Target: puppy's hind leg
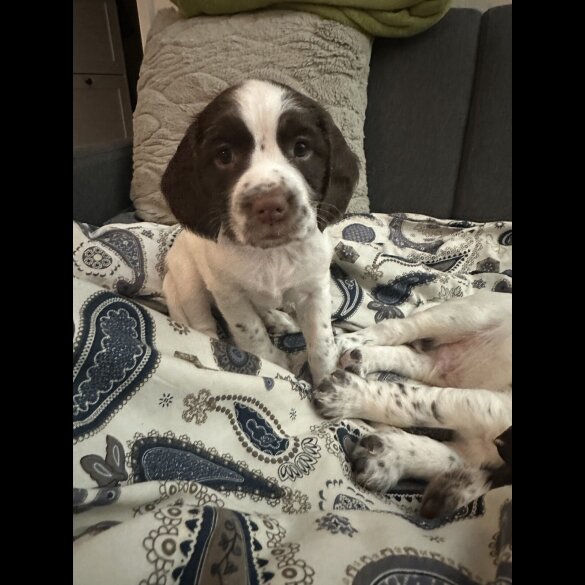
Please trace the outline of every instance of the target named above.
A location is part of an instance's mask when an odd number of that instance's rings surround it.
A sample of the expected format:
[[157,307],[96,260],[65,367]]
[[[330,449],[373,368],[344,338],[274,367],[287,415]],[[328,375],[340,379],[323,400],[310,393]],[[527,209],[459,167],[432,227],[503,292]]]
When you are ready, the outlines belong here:
[[488,492],[492,486],[492,482],[489,471],[482,469],[465,466],[455,469],[449,470],[435,476],[428,484],[424,492],[419,514],[426,518],[433,518],[450,514]]
[[342,350],[366,344],[383,345],[391,346],[409,344],[419,340],[432,340],[436,344],[456,342],[467,334],[474,334],[498,323],[511,318],[511,296],[503,293],[480,292],[473,295],[449,301],[412,314],[403,319],[389,319],[357,332],[340,336],[339,340]]
[[214,338],[218,338],[216,323],[211,312],[211,300],[210,295],[198,273],[190,281],[191,285],[188,290],[181,290],[177,285],[171,272],[167,272],[163,282],[163,290],[169,311],[170,318],[187,325],[193,329]]
[[217,289],[212,292],[217,306],[227,323],[234,341],[238,348],[268,360],[288,370],[289,366],[287,354],[273,345],[268,334],[265,326],[256,309],[246,296],[231,289]]
[[415,478],[430,481],[437,475],[460,468],[464,463],[458,454],[444,444],[424,436],[411,434],[399,429],[383,425],[374,425],[377,429],[374,433],[362,436],[356,445],[350,456],[358,483],[369,489],[376,491],[386,491],[403,478]]

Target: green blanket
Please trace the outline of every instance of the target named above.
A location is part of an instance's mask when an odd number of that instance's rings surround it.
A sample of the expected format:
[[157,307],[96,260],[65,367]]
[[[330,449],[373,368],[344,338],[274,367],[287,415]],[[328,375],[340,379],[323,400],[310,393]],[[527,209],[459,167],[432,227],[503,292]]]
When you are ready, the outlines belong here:
[[448,9],[451,0],[321,0],[317,2],[310,2],[295,0],[280,2],[276,0],[172,0],[183,16],[188,17],[203,15],[223,15],[268,8],[298,10],[310,12],[351,26],[367,34],[379,37],[408,37],[419,33],[431,27],[442,18]]

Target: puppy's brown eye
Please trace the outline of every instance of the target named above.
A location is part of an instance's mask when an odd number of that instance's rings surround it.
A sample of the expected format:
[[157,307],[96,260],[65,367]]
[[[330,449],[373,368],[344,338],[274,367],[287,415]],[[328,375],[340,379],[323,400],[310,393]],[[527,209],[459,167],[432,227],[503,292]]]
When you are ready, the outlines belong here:
[[216,156],[216,160],[218,164],[226,166],[233,162],[233,153],[229,147],[222,147],[218,152]]
[[296,158],[304,158],[308,155],[310,151],[309,147],[305,141],[299,139],[294,146],[293,153]]

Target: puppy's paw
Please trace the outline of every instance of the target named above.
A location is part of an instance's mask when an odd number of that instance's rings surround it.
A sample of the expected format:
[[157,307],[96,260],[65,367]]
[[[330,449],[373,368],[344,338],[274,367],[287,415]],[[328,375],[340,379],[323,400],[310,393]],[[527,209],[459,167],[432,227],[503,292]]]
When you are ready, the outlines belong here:
[[313,404],[318,413],[325,418],[333,418],[345,416],[349,416],[347,408],[351,405],[354,391],[352,387],[351,374],[339,369],[333,372],[330,376],[322,380],[316,387],[313,393]]
[[373,343],[373,340],[365,329],[360,331],[349,333],[340,334],[335,339],[340,354],[347,352],[353,349],[359,348],[365,345],[369,345]]
[[364,378],[368,372],[363,357],[363,352],[359,349],[354,349],[343,352],[339,359],[339,366],[345,370]]
[[471,502],[488,491],[489,483],[486,472],[478,469],[464,468],[459,468],[439,474],[430,481],[425,490],[419,513],[422,517],[430,519],[451,514],[463,506]]
[[391,441],[382,434],[368,434],[360,438],[350,456],[357,483],[370,490],[384,492],[395,485],[401,479],[402,469],[396,450],[392,449]]
[[301,331],[300,327],[296,321],[290,315],[283,311],[274,309],[275,310],[269,310],[262,314],[261,317],[269,334],[274,336],[279,335],[293,334]]

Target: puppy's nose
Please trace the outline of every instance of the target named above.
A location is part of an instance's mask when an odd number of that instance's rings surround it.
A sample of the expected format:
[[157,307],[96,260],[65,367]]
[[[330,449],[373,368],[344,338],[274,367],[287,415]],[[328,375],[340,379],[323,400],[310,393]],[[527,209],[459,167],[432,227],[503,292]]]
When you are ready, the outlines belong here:
[[278,222],[282,220],[288,210],[288,204],[286,198],[282,192],[274,192],[262,195],[256,198],[252,204],[252,212],[258,221],[265,224],[270,224]]

